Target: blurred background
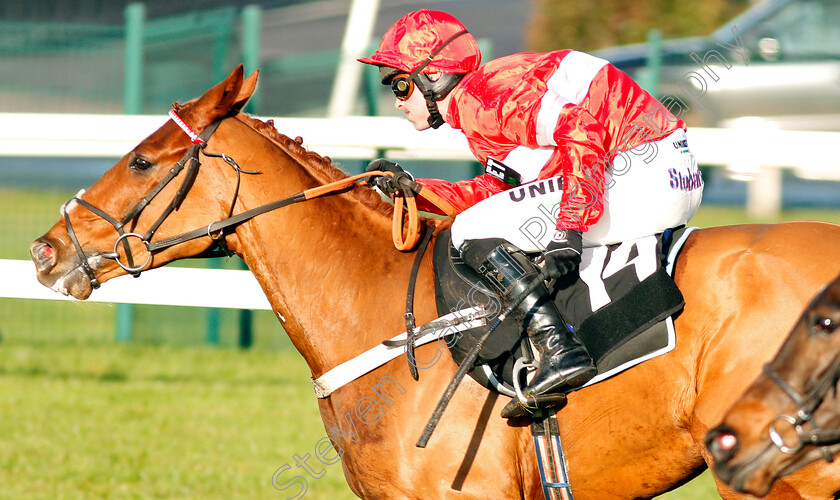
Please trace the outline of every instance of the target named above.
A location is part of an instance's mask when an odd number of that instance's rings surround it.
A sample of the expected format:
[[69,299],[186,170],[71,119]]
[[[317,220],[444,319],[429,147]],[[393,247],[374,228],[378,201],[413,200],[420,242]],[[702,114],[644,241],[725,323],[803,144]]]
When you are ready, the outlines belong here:
[[[9,136],[24,116],[50,123],[59,115],[152,115],[164,117],[172,103],[196,98],[243,62],[247,72],[260,69],[260,86],[246,111],[265,117],[397,116],[389,90],[380,85],[375,67],[342,68],[353,46],[372,53],[385,30],[404,13],[422,7],[448,11],[460,19],[478,39],[486,60],[517,52],[573,48],[604,57],[628,73],[697,131],[696,151],[706,183],[703,207],[693,223],[701,226],[800,219],[840,221],[840,165],[832,151],[840,130],[840,0],[573,1],[567,0],[272,0],[231,1],[221,0],[4,0],[0,5],[0,118]],[[19,436],[0,444],[0,498],[244,498],[282,496],[271,488],[272,473],[295,453],[308,451],[323,432],[307,380],[308,374],[270,311],[24,299],[0,296],[0,403],[6,436]],[[28,245],[57,221],[59,205],[93,182],[119,158],[100,154],[58,155],[0,148],[0,260],[28,260]],[[404,164],[420,177],[469,178],[481,170],[475,162],[461,158],[414,159]],[[323,479],[311,480],[309,497],[346,498],[349,494],[337,466]],[[237,270],[244,267],[235,259],[193,261],[179,265]],[[356,174],[373,158],[334,157],[344,170]],[[200,436],[165,455],[149,451],[165,449],[192,431]],[[715,497],[707,482],[696,495],[683,489],[680,498]],[[759,141],[761,134],[782,134],[769,149]],[[362,34],[351,40],[345,35],[354,27]],[[230,408],[219,407],[220,395]]]

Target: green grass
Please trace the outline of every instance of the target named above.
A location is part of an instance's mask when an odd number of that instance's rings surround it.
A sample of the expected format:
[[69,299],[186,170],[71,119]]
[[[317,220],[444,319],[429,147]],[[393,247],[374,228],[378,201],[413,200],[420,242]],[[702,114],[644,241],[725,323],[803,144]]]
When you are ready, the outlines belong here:
[[671,492],[655,497],[659,500],[707,500],[720,498],[710,471],[706,470],[699,476],[685,485]]
[[59,190],[49,190],[14,188],[6,188],[0,187],[0,226],[3,236],[0,240],[0,258],[9,259],[29,259],[28,249],[32,241],[44,233],[60,219],[59,206],[75,194],[75,191]]
[[[325,435],[308,378],[308,370],[297,353],[291,350],[269,351],[110,344],[13,341],[0,344],[0,485],[0,498],[29,499],[242,499],[287,497],[272,487],[272,475],[280,466],[293,463],[293,456],[311,453],[316,442]],[[326,467],[326,476],[308,481],[307,499],[354,499],[345,483],[339,464]],[[707,473],[693,482],[661,498],[687,500],[717,498],[716,491]]]
[[[0,347],[0,420],[3,438],[0,442],[0,498],[32,499],[87,498],[140,499],[164,498],[229,499],[284,498],[272,485],[273,472],[299,454],[311,453],[316,441],[325,435],[308,378],[308,370],[296,352],[131,345],[4,342]],[[332,465],[324,477],[310,483],[308,498],[350,498],[339,465]]]
[[750,223],[765,223],[802,220],[811,220],[831,222],[840,224],[840,210],[834,209],[806,208],[787,209],[782,211],[778,217],[769,217],[756,219],[749,217],[743,207],[735,207],[711,205],[702,205],[689,224],[694,226],[705,227]]

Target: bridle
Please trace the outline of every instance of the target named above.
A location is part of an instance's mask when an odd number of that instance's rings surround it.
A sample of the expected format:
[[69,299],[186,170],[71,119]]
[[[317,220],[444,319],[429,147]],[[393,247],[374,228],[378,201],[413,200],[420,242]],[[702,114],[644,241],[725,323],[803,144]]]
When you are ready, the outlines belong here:
[[[840,356],[838,356],[807,393],[803,395],[786,381],[770,363],[764,365],[763,371],[798,407],[795,415],[781,414],[774,419],[770,426],[769,433],[771,441],[782,453],[793,455],[800,451],[805,445],[818,446],[824,458],[829,462],[833,462],[833,455],[829,447],[840,443],[840,429],[832,430],[821,429],[813,420],[813,414],[820,406],[831,389],[837,390],[836,386],[840,377]],[[786,423],[793,427],[799,441],[790,446],[786,443],[776,427],[780,423]],[[804,425],[810,426],[812,430],[805,430]]]
[[[110,223],[119,235],[114,244],[113,252],[95,255],[113,260],[128,273],[136,277],[151,264],[154,253],[191,240],[206,236],[216,241],[216,248],[229,255],[224,242],[224,231],[265,213],[296,203],[344,190],[361,180],[378,175],[393,175],[393,172],[373,171],[348,177],[335,182],[296,193],[288,197],[265,204],[233,216],[233,212],[240,188],[241,174],[258,174],[262,172],[244,170],[229,156],[224,153],[213,153],[206,150],[210,138],[224,119],[235,116],[236,110],[213,122],[198,135],[181,118],[173,108],[168,114],[173,120],[192,140],[193,144],[183,157],[173,166],[165,177],[120,220],[115,218],[81,198],[79,193],[63,205],[61,210],[69,236],[80,260],[80,265],[89,279],[93,290],[101,286],[72,226],[67,207],[72,203],[76,203]],[[161,225],[172,212],[178,210],[194,182],[201,164],[200,159],[201,154],[213,158],[220,158],[237,172],[237,180],[227,218],[179,235],[153,242],[152,238]],[[450,204],[433,193],[412,182],[412,186],[404,186],[404,195],[394,197],[395,207],[392,231],[395,246],[402,251],[409,251],[417,245],[420,237],[419,222],[414,194],[422,192],[424,197],[453,217],[456,212]],[[143,235],[131,231],[126,233],[125,228],[139,217],[141,213],[158,194],[186,168],[186,173],[172,200],[155,222]],[[136,264],[128,242],[128,238],[137,238],[145,246],[148,256],[142,264]],[[403,202],[404,198],[408,207],[408,229],[403,231]],[[125,252],[125,263],[121,260],[118,250],[121,243]]]
[[[237,180],[228,216],[232,215],[238,195],[242,173],[251,174],[259,173],[241,169],[232,158],[223,153],[213,153],[206,150],[207,142],[223,120],[231,114],[213,122],[198,136],[178,115],[173,108],[169,113],[175,123],[190,136],[193,144],[181,159],[175,163],[165,177],[119,221],[101,209],[84,200],[78,194],[64,204],[61,210],[69,236],[80,259],[80,264],[90,281],[92,288],[99,288],[100,284],[90,264],[88,256],[84,253],[72,224],[67,207],[72,203],[78,204],[111,224],[119,235],[114,244],[113,252],[98,254],[102,257],[112,259],[127,272],[136,277],[150,264],[154,253],[182,241],[171,242],[172,238],[152,243],[152,238],[161,225],[172,212],[178,210],[194,182],[201,164],[200,155],[222,159],[237,172]],[[186,173],[173,198],[158,218],[143,235],[135,232],[126,232],[125,228],[136,221],[142,212],[162,190],[186,168]],[[146,248],[148,256],[142,264],[137,265],[129,243],[129,238],[137,238]],[[222,241],[222,230],[211,231],[208,225],[206,232],[202,230],[201,236],[207,235],[216,240]],[[125,263],[121,260],[118,250],[121,243],[125,253]]]

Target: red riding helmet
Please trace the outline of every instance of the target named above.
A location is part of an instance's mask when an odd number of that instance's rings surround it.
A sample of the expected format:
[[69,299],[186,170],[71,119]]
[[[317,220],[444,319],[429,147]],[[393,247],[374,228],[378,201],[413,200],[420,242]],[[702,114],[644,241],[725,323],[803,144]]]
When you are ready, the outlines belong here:
[[[464,74],[477,70],[481,61],[481,54],[477,43],[472,35],[468,33],[455,37],[459,33],[467,31],[464,25],[453,16],[444,12],[422,9],[408,14],[395,23],[384,35],[379,47],[372,56],[357,60],[364,63],[398,69],[406,73],[411,73],[427,62],[421,70],[422,73],[455,73]],[[428,61],[431,55],[433,60]]]

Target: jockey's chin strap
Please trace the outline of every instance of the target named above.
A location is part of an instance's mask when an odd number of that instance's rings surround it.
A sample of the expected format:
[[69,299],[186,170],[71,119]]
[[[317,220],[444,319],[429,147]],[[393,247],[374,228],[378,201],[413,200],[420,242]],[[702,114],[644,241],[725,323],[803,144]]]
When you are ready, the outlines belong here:
[[438,109],[437,100],[443,99],[448,92],[463,78],[464,74],[443,74],[438,82],[434,82],[430,80],[425,81],[422,79],[418,78],[422,70],[432,63],[435,57],[446,47],[452,42],[459,37],[470,33],[465,29],[451,36],[446,40],[423,61],[421,65],[414,69],[408,76],[408,80],[413,80],[424,96],[428,110],[430,115],[427,121],[432,128],[437,129],[446,122]]
[[[120,220],[116,219],[83,199],[78,195],[63,205],[61,211],[71,240],[80,259],[80,265],[88,277],[93,289],[99,288],[100,284],[87,256],[83,250],[70,220],[68,206],[75,202],[110,223],[119,234],[112,252],[97,255],[114,260],[126,271],[136,277],[150,265],[154,253],[197,238],[207,236],[224,244],[224,231],[265,213],[293,204],[309,200],[348,189],[357,182],[371,176],[394,175],[386,171],[373,171],[348,177],[338,181],[299,192],[290,196],[232,216],[240,186],[241,173],[256,174],[261,172],[242,170],[232,158],[223,153],[211,153],[206,150],[207,142],[223,120],[231,114],[212,123],[199,135],[188,127],[173,108],[169,113],[175,123],[190,137],[193,145],[182,158],[157,185]],[[200,165],[199,154],[221,159],[237,171],[237,181],[227,218],[179,235],[153,242],[152,237],[169,215],[180,207],[196,178]],[[392,235],[396,249],[409,252],[416,247],[420,237],[420,223],[414,194],[421,195],[451,217],[455,217],[456,211],[449,203],[417,183],[407,180],[410,184],[401,187],[403,193],[394,197],[395,208],[392,226]],[[134,223],[144,209],[186,166],[187,172],[180,186],[168,206],[144,235],[124,231],[127,225]],[[146,248],[147,258],[142,264],[136,265],[128,240],[132,237],[139,239]],[[404,200],[408,211],[408,227],[404,228]],[[118,250],[121,243],[125,254],[126,263],[122,262]]]

